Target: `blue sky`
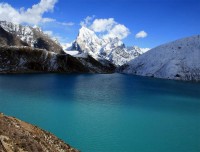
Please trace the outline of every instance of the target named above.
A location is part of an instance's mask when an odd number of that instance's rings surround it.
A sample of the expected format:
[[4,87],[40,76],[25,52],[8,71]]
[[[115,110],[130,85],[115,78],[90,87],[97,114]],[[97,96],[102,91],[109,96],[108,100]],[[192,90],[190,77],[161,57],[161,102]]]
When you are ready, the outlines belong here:
[[[33,4],[38,4],[42,1],[47,2],[54,1],[55,3],[48,5],[52,8],[39,14],[43,18],[49,18],[55,21],[44,22],[38,21],[37,25],[38,24],[46,31],[52,31],[54,36],[56,36],[63,42],[69,42],[73,41],[76,37],[78,33],[80,26],[80,22],[84,20],[88,16],[96,16],[91,20],[90,26],[95,19],[106,19],[113,18],[116,25],[118,24],[123,25],[129,30],[129,34],[122,40],[127,46],[136,45],[142,47],[149,47],[151,48],[161,44],[181,38],[197,34],[200,34],[200,0],[58,0],[55,2],[56,0],[23,0],[18,1],[16,0],[0,0],[2,6],[2,2],[9,4],[9,5],[18,12],[20,8],[24,7],[24,11],[27,11],[28,8],[32,8]],[[141,31],[145,31],[147,34],[147,36],[143,38],[136,38],[135,35]],[[10,16],[5,19],[9,19],[13,16]],[[19,20],[20,23],[25,21]],[[68,24],[61,24],[66,23]],[[0,12],[1,15],[1,9]]]

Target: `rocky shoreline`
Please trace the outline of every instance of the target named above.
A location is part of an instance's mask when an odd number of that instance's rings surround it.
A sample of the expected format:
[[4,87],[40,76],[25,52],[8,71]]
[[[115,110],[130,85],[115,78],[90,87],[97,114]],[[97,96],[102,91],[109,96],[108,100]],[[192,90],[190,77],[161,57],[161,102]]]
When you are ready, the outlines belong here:
[[38,152],[79,152],[78,150],[65,143],[52,134],[37,127],[13,117],[7,116],[6,116],[2,113],[0,113],[0,152],[33,152],[31,151]]

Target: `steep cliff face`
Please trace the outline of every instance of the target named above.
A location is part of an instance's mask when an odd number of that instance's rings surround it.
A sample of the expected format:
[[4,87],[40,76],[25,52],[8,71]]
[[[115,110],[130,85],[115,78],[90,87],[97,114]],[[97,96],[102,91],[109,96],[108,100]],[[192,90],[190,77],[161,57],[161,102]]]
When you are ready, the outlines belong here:
[[6,116],[1,113],[0,114],[0,151],[3,152],[48,152],[77,152],[79,151],[73,148],[69,145],[65,143],[52,134],[37,127],[27,123],[15,118]]

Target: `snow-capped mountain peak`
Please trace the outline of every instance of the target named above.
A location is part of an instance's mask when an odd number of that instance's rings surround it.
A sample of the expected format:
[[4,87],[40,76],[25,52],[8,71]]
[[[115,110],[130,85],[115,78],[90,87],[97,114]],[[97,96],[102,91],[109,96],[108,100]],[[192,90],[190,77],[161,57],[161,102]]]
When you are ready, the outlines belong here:
[[98,52],[101,48],[101,46],[103,42],[93,31],[83,26],[79,31],[78,37],[77,38],[77,42],[82,49],[83,52],[88,53],[89,53],[89,54],[93,52],[94,53],[98,53]]
[[118,38],[103,38],[97,35],[95,32],[88,28],[84,26],[79,30],[79,33],[75,41],[72,45],[72,47],[67,47],[69,48],[68,51],[79,51],[80,55],[82,53],[91,55],[91,56],[97,60],[108,60],[110,61],[117,66],[120,66],[124,64],[143,53],[146,51],[139,48],[133,47],[131,48],[133,49],[127,48],[126,48],[123,42]]

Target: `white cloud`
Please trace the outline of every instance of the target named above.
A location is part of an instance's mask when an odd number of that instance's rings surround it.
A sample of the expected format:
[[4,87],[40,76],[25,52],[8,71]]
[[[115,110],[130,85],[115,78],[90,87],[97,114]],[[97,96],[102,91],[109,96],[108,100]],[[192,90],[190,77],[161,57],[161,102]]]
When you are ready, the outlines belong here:
[[7,3],[0,3],[0,20],[4,20],[16,23],[19,23],[38,24],[42,22],[51,22],[56,20],[49,18],[43,18],[43,15],[44,13],[53,11],[55,3],[58,1],[56,0],[41,0],[39,3],[34,5],[26,10],[23,7],[18,10],[14,8],[10,5]]
[[91,24],[89,28],[95,32],[97,32],[101,34],[103,38],[116,38],[116,37],[120,39],[123,39],[127,37],[130,33],[129,29],[124,25],[122,24],[117,23],[114,19],[115,18],[109,18],[107,19],[95,19],[92,24]]
[[122,24],[118,24],[116,25],[110,30],[109,31],[106,35],[102,36],[105,38],[116,38],[116,37],[120,39],[123,39],[127,37],[130,33],[129,29],[123,25]]
[[135,36],[135,38],[144,38],[148,36],[148,35],[145,31],[142,31],[138,32]]
[[80,23],[81,26],[85,26],[86,27],[90,25],[92,20],[94,19],[95,15],[91,16],[88,16],[82,21]]
[[97,32],[103,32],[111,30],[113,27],[113,26],[117,24],[114,19],[115,18],[109,18],[107,19],[95,19],[92,24],[90,28],[94,31]]

